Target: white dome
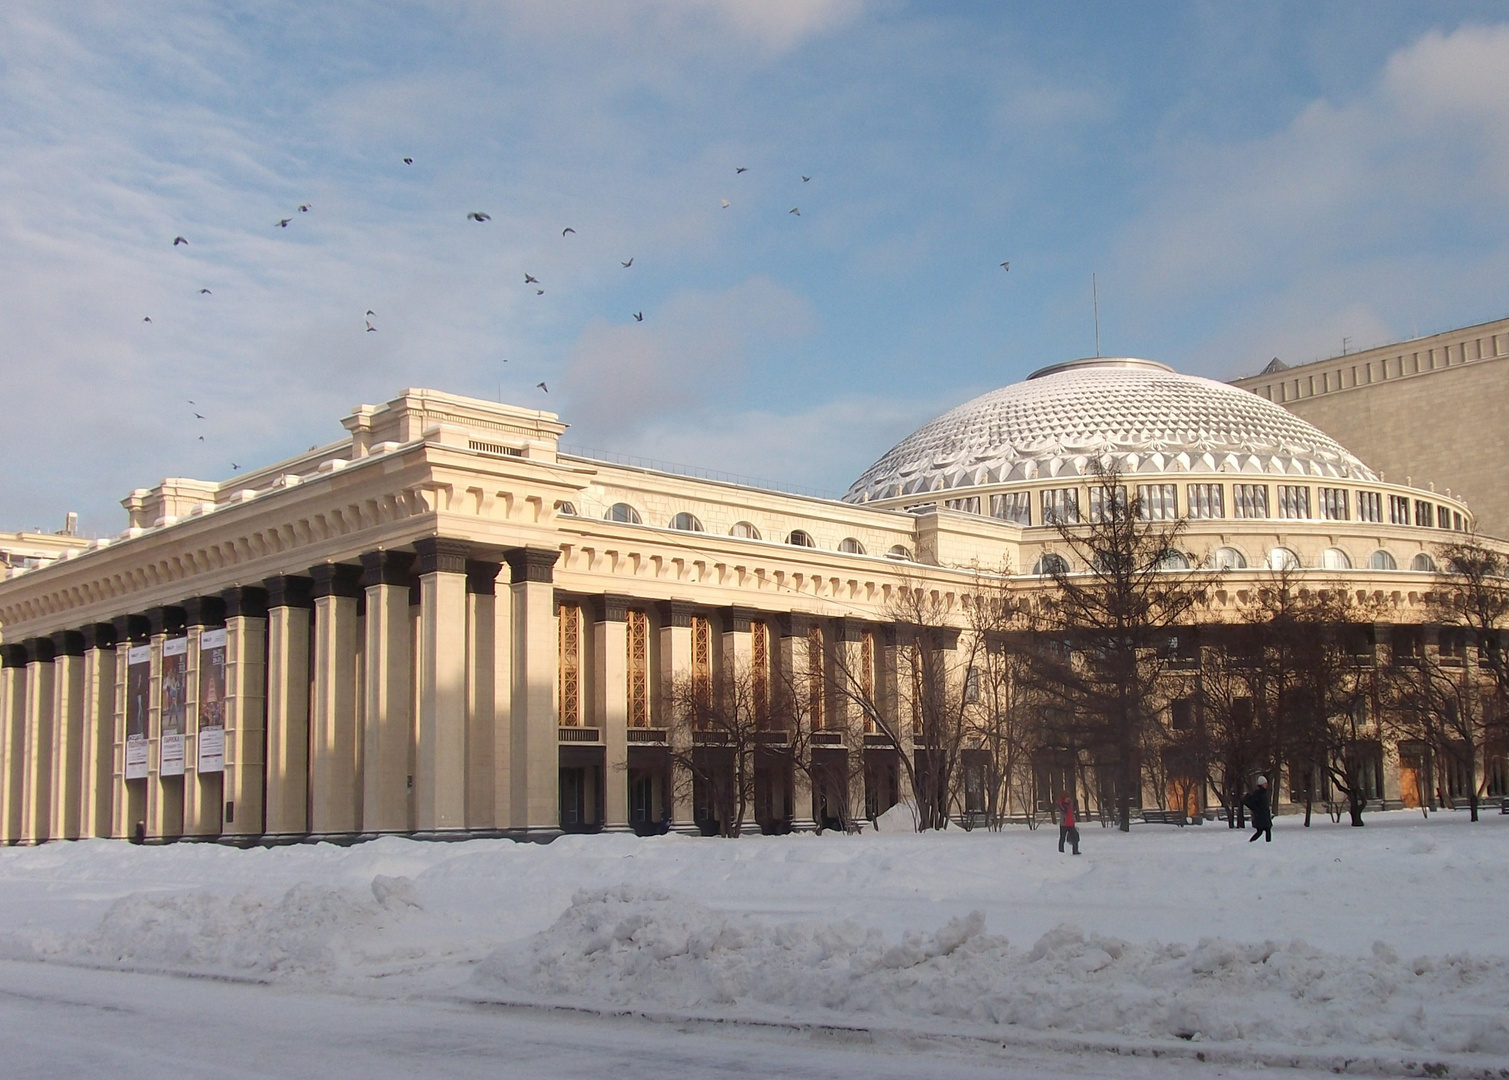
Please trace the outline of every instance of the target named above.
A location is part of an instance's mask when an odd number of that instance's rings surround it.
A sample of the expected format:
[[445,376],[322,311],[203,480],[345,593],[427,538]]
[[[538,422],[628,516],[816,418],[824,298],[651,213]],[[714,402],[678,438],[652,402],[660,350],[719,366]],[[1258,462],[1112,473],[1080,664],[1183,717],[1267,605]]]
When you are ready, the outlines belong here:
[[1246,390],[1204,378],[1181,374],[1163,364],[1135,358],[1091,358],[1052,366],[1033,373],[1027,380],[992,391],[946,412],[898,443],[852,485],[844,500],[859,502],[1052,477],[1083,475],[1095,457],[1115,461],[1126,475],[1218,473],[1271,474],[1376,481],[1375,473],[1326,434],[1275,404]]

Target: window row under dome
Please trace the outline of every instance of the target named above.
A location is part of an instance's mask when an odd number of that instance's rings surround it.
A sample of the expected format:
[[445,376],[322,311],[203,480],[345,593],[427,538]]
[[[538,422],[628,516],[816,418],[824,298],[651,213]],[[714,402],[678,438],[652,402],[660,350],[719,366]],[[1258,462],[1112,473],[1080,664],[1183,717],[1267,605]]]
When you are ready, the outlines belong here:
[[1422,498],[1358,488],[1294,483],[1212,481],[1204,482],[1119,485],[1114,492],[1095,486],[1048,487],[942,499],[946,509],[987,516],[1026,527],[1104,520],[1115,507],[1135,504],[1141,520],[1292,520],[1351,521],[1467,531],[1472,521],[1460,508]]
[[[1205,569],[1228,571],[1252,568],[1247,556],[1235,547],[1223,546],[1214,550],[1200,565]],[[1303,562],[1291,548],[1276,545],[1267,551],[1259,567],[1277,571],[1292,571],[1304,569]],[[1337,571],[1356,569],[1348,553],[1338,547],[1323,549],[1314,569]],[[1068,564],[1062,555],[1048,551],[1032,565],[1032,576],[1049,576],[1071,572]],[[1363,569],[1379,571],[1395,571],[1401,568],[1392,553],[1384,549],[1376,549],[1369,557]],[[1175,552],[1165,558],[1158,568],[1171,571],[1194,569],[1198,561],[1194,556]],[[1408,568],[1412,572],[1436,573],[1438,569],[1436,562],[1429,554],[1422,552],[1414,555]]]
[[[644,524],[641,514],[631,504],[619,502],[612,504],[604,515],[604,520],[635,525]],[[700,519],[690,512],[682,511],[672,516],[667,526],[671,530],[698,533],[707,531]],[[741,519],[731,527],[728,535],[738,539],[763,540],[760,530],[752,523]],[[810,533],[802,529],[793,529],[784,536],[783,542],[795,547],[818,548],[817,543]],[[846,537],[838,545],[837,551],[847,554],[866,555],[867,551],[861,541],[853,537]],[[886,553],[886,557],[906,561],[914,559],[911,550],[904,545],[893,545]],[[576,516],[577,512],[573,503],[563,502],[558,505],[558,513],[567,516]]]

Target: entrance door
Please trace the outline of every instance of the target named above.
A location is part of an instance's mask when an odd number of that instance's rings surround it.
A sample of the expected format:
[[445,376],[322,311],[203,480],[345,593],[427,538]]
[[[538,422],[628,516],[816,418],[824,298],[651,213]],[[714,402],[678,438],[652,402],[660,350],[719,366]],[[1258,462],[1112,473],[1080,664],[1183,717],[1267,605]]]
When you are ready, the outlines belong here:
[[580,767],[573,768],[560,768],[559,773],[560,815],[561,828],[566,831],[579,830],[584,826],[586,816],[585,793],[586,786],[585,769]]

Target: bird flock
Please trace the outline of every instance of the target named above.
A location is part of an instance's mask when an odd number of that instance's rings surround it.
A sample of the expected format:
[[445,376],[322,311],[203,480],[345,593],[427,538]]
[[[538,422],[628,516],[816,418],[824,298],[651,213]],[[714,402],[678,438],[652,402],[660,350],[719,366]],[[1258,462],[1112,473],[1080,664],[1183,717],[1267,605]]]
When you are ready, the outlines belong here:
[[[312,203],[305,202],[298,205],[294,215],[280,218],[272,224],[273,228],[288,229],[298,214],[309,214],[313,209]],[[535,296],[544,296],[546,292],[541,279],[526,270],[523,275],[525,286],[533,286]],[[483,210],[473,210],[465,213],[465,220],[480,225],[492,222],[492,215]],[[365,333],[378,333],[378,328],[373,321],[377,316],[375,310],[368,308],[365,313]],[[190,240],[182,235],[174,235],[171,247],[190,246]],[[634,324],[643,324],[645,320],[644,310],[640,309],[631,313]],[[635,256],[631,255],[625,260],[619,260],[621,269],[629,270],[634,266]],[[576,235],[578,231],[570,225],[561,229],[561,239]],[[719,197],[720,208],[727,211],[734,205],[728,197]],[[793,205],[787,212],[788,216],[802,217],[800,205]],[[736,166],[733,174],[737,177],[749,172],[748,166]],[[549,394],[548,384],[542,380],[534,385],[543,393]],[[814,179],[811,175],[800,174],[800,184],[808,184]],[[404,166],[413,166],[413,156],[403,156],[401,160]],[[206,287],[198,289],[199,295],[208,296],[213,295],[212,290]],[[195,420],[202,422],[207,418],[196,410],[193,413]],[[1010,271],[1009,260],[999,264],[1004,271]],[[239,471],[241,465],[231,462],[232,471]],[[150,316],[144,316],[141,322],[151,324],[152,320]],[[205,436],[200,434],[197,441],[205,443]]]

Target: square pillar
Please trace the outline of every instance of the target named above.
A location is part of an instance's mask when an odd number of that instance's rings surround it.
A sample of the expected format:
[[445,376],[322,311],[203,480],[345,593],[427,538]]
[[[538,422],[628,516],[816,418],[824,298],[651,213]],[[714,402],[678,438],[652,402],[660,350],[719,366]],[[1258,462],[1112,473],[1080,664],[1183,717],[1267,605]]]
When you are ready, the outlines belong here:
[[[660,604],[658,701],[661,712],[661,725],[667,728],[673,760],[686,761],[693,751],[691,731],[673,715],[673,688],[677,682],[690,677],[692,672],[692,640],[691,621],[695,606],[681,601],[668,601]],[[693,790],[692,778],[685,767],[674,765],[671,830],[695,836],[701,832],[694,819]]]
[[83,634],[77,631],[60,631],[52,635],[55,657],[53,718],[54,722],[52,758],[53,772],[51,783],[50,839],[78,839],[80,835],[84,752],[84,665],[85,647]]
[[309,832],[308,799],[311,611],[313,607],[312,582],[306,577],[282,575],[267,579],[268,606],[267,629],[267,741],[265,834],[286,837],[303,836]]
[[25,707],[27,672],[27,655],[23,646],[3,644],[0,648],[0,843],[15,843],[21,836],[21,821],[22,769],[24,761]]
[[806,616],[788,613],[779,618],[779,638],[777,650],[779,674],[773,694],[796,695],[803,700],[790,702],[791,723],[801,725],[806,731],[792,731],[790,735],[799,758],[793,762],[792,779],[792,832],[816,831],[815,802],[811,781],[811,728],[820,719],[809,714],[810,680],[814,677],[809,660],[809,631],[812,624]]
[[249,837],[262,835],[265,828],[264,799],[266,712],[267,629],[268,618],[267,593],[259,587],[237,587],[220,594],[225,606],[225,729],[223,737],[222,814],[222,837]]
[[604,832],[630,832],[628,796],[628,677],[627,596],[604,595],[597,598],[593,631],[592,709],[593,723],[601,729],[605,750]]
[[524,548],[509,550],[505,555],[511,574],[512,625],[511,796],[511,829],[533,835],[550,836],[560,831],[558,723],[554,700],[559,650],[554,610],[553,567],[559,556],[558,550]]
[[184,835],[210,837],[221,834],[223,819],[223,775],[226,696],[228,691],[225,666],[226,653],[225,604],[221,597],[198,597],[185,602],[188,644],[188,709],[184,783]]
[[[842,733],[846,756],[844,782],[845,811],[849,822],[860,822],[865,816],[864,740],[865,728],[865,713],[849,694],[835,691],[827,695],[827,727]],[[841,685],[854,681],[863,686],[867,680],[870,685],[870,698],[875,696],[875,668],[873,655],[868,658],[870,669],[867,673],[863,642],[864,626],[854,620],[836,619],[831,623],[833,657],[831,663],[842,666],[843,670],[832,672],[833,680]]]
[[466,828],[467,794],[467,654],[468,650],[466,560],[469,549],[465,543],[441,538],[426,538],[416,542],[421,596],[418,659],[419,683],[419,710],[416,718],[415,825],[420,832],[458,831]]
[[507,739],[507,729],[499,729],[497,688],[499,684],[496,658],[498,651],[498,606],[496,602],[496,584],[502,563],[469,560],[466,564],[467,641],[466,663],[467,711],[466,821],[468,829],[476,831],[492,830],[501,827],[497,812],[497,748],[501,739]]
[[51,808],[54,689],[54,647],[50,638],[33,638],[25,643],[28,661],[24,713],[24,728],[20,838],[22,842],[37,843],[48,840]]
[[365,590],[363,723],[361,763],[362,799],[362,832],[369,834],[405,832],[412,829],[410,790],[412,772],[411,701],[411,673],[412,655],[409,608],[409,593],[414,555],[405,552],[373,551],[362,555],[362,584]]
[[357,604],[361,589],[361,568],[353,565],[327,564],[311,568],[315,616],[312,666],[310,791],[311,833],[322,836],[353,835],[361,829],[361,790],[358,783],[357,688],[358,617]]
[[113,809],[112,758],[114,743],[116,658],[114,629],[110,624],[98,623],[84,627],[83,686],[83,724],[80,773],[81,796],[80,809],[80,835],[84,838],[105,838],[112,835]]

